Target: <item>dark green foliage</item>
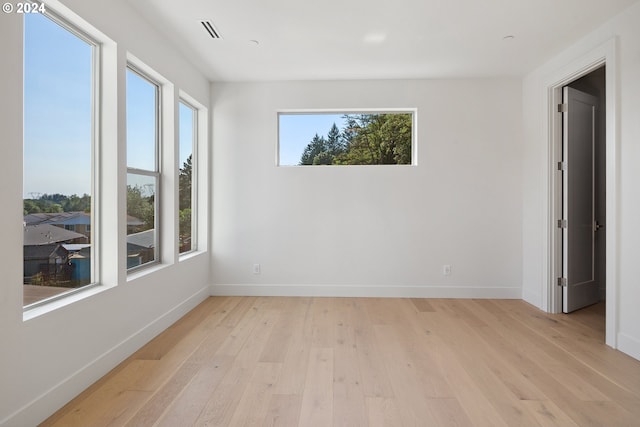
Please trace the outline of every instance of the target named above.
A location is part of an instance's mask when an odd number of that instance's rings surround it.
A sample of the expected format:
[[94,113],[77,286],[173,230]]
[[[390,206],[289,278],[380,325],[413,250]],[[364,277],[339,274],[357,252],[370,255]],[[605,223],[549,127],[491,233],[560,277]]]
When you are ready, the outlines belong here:
[[146,191],[142,186],[136,185],[135,186],[127,185],[127,214],[143,221],[144,225],[135,231],[144,231],[154,228],[154,215],[155,211],[154,204],[154,195],[145,195]]
[[316,134],[312,140],[305,148],[301,157],[299,165],[304,165],[323,164],[321,163],[314,163],[317,156],[327,150],[326,144],[326,140],[322,137]]
[[87,194],[80,196],[75,195],[67,196],[60,194],[45,194],[37,198],[24,199],[23,206],[24,215],[35,213],[50,213],[73,212],[90,212],[91,208],[91,197]]
[[186,160],[180,170],[179,179],[179,234],[180,252],[191,250],[192,219],[191,221],[192,209],[192,154]]
[[192,155],[190,155],[184,163],[182,168],[180,168],[179,181],[179,210],[187,209],[191,209],[192,187]]
[[316,134],[301,156],[300,165],[363,165],[386,164],[411,164],[412,142],[412,115],[406,113],[400,114],[387,113],[383,114],[349,114],[344,116],[346,126],[341,130],[334,124],[327,135],[327,139]]

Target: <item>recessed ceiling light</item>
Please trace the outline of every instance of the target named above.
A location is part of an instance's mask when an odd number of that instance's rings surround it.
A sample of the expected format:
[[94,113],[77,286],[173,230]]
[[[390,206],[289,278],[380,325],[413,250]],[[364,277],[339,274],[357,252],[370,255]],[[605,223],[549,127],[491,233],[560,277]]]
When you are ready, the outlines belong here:
[[250,42],[250,43],[256,46],[260,45],[259,44],[259,41],[254,39],[248,41]]
[[380,44],[384,42],[387,38],[387,34],[383,32],[372,32],[367,34],[363,37],[363,41],[368,44]]

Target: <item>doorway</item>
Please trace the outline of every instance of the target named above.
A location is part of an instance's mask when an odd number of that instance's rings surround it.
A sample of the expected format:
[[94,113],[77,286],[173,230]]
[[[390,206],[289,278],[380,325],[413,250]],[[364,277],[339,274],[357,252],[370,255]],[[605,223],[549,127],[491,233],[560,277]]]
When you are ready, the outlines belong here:
[[544,236],[543,257],[545,276],[542,287],[543,307],[548,313],[562,313],[562,287],[559,283],[562,276],[562,229],[558,227],[557,221],[562,218],[562,183],[557,164],[562,161],[562,114],[558,112],[558,105],[562,103],[563,88],[604,66],[605,81],[604,94],[600,102],[606,105],[605,124],[600,130],[606,134],[603,150],[607,154],[599,157],[600,161],[605,162],[603,185],[606,211],[606,234],[598,238],[605,241],[603,250],[606,254],[605,267],[597,273],[607,278],[601,283],[606,284],[605,317],[605,342],[609,347],[617,348],[618,325],[617,319],[618,303],[618,228],[619,134],[618,112],[619,94],[617,56],[617,40],[612,38],[577,57],[568,57],[556,68],[548,73],[542,82],[545,93],[545,115],[543,121],[543,127],[547,137],[547,149],[542,166],[546,172],[546,197],[543,208],[545,213],[542,224]]
[[562,312],[569,313],[600,302],[606,298],[606,68],[604,65],[569,83],[562,88],[562,103],[560,109],[562,116],[562,159],[558,169],[559,178],[562,182],[562,211],[558,223],[562,236],[562,275],[560,279],[562,290]]

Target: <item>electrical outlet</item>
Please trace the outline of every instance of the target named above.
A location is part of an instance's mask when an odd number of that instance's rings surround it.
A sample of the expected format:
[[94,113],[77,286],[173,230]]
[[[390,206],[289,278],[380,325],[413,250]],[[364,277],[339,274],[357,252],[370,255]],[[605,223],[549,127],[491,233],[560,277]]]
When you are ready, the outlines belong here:
[[259,264],[254,264],[253,267],[253,274],[259,275],[260,273],[261,275],[261,265]]
[[451,265],[443,265],[442,274],[445,276],[450,276],[451,274]]

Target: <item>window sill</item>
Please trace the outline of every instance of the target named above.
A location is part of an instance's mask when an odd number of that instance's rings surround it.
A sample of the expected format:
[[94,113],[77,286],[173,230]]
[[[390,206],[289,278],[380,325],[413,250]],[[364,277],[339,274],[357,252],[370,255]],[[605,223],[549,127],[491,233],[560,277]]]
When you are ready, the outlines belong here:
[[179,262],[181,262],[186,261],[204,254],[206,254],[206,251],[196,249],[179,255]]
[[26,322],[67,306],[82,300],[86,299],[115,287],[115,285],[110,285],[98,284],[78,291],[39,305],[25,309],[23,313],[23,321]]
[[131,282],[148,275],[153,274],[167,267],[170,264],[165,264],[156,262],[146,266],[141,266],[131,271],[127,271],[127,277],[126,281]]

